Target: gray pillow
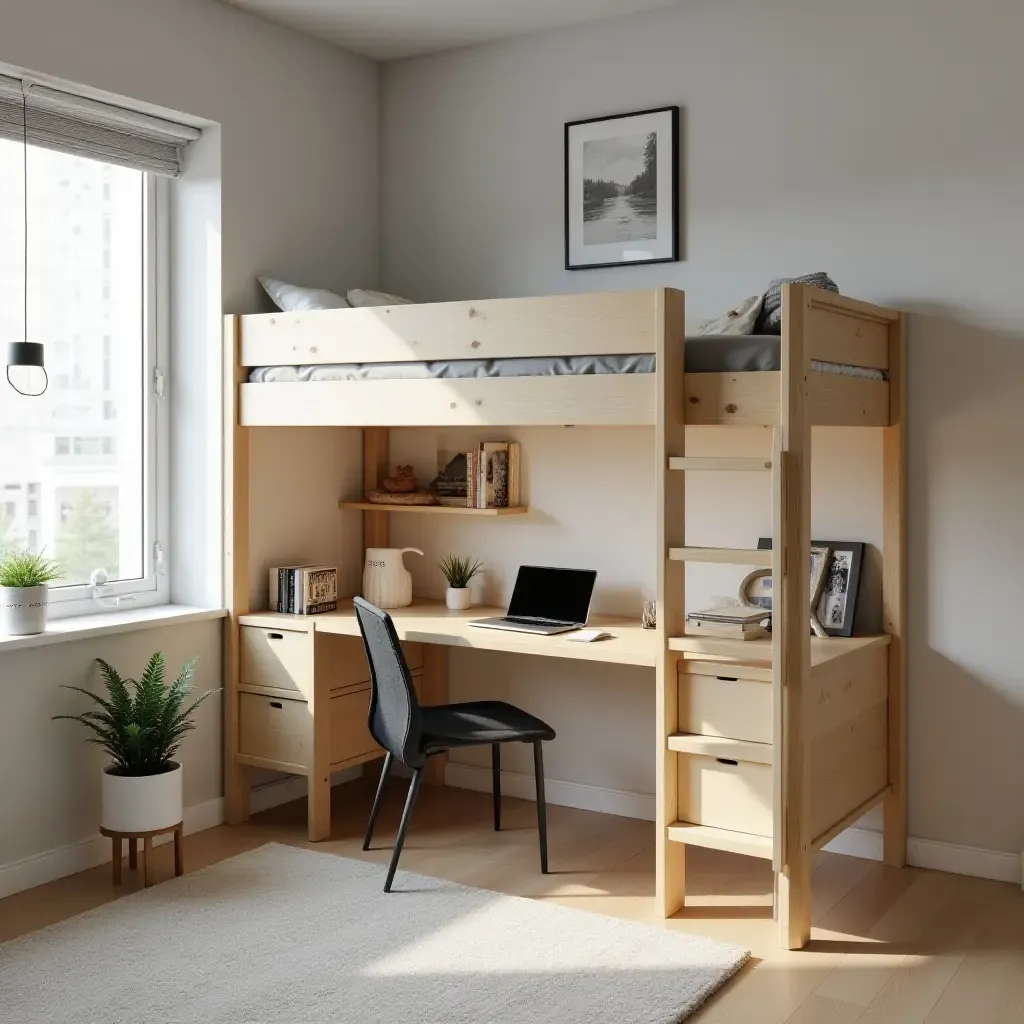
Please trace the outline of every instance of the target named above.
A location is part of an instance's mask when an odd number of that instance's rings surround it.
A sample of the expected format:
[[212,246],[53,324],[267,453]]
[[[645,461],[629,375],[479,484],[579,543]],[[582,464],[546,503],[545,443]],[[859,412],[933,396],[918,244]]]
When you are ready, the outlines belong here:
[[833,292],[838,293],[839,289],[835,282],[823,271],[800,276],[775,279],[770,282],[764,296],[762,308],[755,329],[756,334],[781,334],[782,312],[782,285],[792,283],[806,284]]

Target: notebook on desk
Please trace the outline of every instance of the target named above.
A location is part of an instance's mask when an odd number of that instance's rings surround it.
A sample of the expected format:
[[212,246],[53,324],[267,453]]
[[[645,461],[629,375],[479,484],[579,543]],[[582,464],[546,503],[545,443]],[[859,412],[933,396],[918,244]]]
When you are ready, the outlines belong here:
[[471,626],[544,635],[553,635],[578,629],[586,624],[596,578],[596,571],[533,566],[520,566],[513,593],[506,615],[470,621]]

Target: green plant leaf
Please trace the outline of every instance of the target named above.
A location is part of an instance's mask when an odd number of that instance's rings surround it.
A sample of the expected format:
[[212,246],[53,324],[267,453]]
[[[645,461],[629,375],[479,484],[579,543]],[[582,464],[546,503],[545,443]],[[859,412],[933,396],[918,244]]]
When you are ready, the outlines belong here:
[[62,574],[59,565],[42,554],[33,554],[26,550],[11,550],[0,556],[0,586],[16,588],[32,587],[49,583],[61,578]]

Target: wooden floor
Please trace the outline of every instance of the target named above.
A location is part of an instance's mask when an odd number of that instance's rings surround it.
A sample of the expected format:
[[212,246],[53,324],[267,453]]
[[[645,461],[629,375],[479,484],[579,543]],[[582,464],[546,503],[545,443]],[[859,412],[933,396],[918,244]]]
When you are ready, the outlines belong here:
[[[534,804],[506,798],[502,833],[491,831],[489,794],[425,787],[413,820],[401,867],[497,891],[552,901],[586,911],[623,917],[743,944],[752,950],[754,961],[692,1020],[705,1024],[1007,1024],[1024,1022],[1024,895],[1016,886],[909,868],[901,870],[833,854],[819,854],[814,870],[813,941],[806,951],[791,953],[779,949],[770,905],[771,875],[767,862],[693,848],[688,853],[688,908],[666,923],[653,917],[653,824],[561,807],[548,808],[552,875],[539,875]],[[126,870],[126,884],[114,892],[108,865],[0,901],[0,940],[12,938],[129,893],[139,884]],[[216,828],[185,839],[186,870],[194,870],[273,840],[304,848],[305,804],[299,801],[258,815],[246,826]],[[316,849],[383,863],[399,817],[404,782],[390,789],[378,828],[377,849],[364,855],[359,844],[373,793],[366,780],[335,788],[333,838]],[[155,878],[173,877],[171,847],[155,850]]]

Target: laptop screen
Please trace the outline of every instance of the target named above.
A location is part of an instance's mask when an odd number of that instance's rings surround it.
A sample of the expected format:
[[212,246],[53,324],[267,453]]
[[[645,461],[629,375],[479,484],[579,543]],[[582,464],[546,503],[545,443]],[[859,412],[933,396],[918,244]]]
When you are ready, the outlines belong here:
[[597,571],[531,566],[520,566],[507,615],[517,617],[540,617],[582,623],[586,623]]

